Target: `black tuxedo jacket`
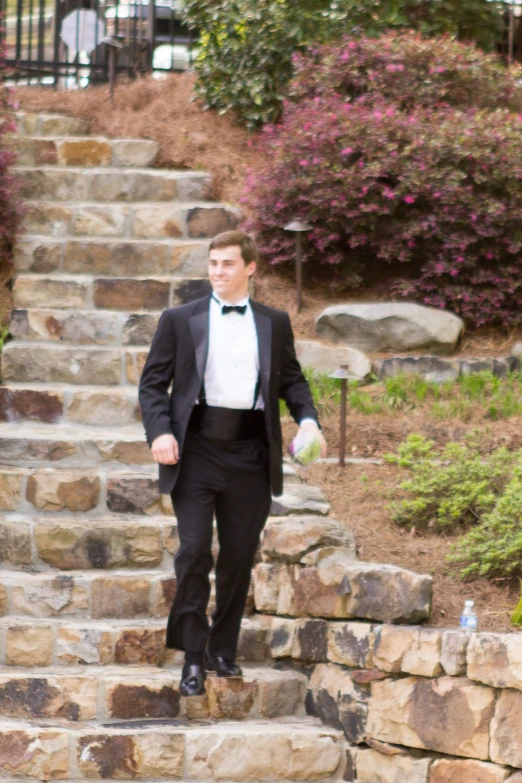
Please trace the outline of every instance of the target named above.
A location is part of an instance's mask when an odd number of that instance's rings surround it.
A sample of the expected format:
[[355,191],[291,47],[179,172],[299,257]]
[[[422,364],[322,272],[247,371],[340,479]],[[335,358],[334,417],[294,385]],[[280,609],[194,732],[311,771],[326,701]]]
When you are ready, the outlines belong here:
[[[139,398],[147,441],[150,445],[159,435],[172,433],[179,443],[180,459],[176,465],[159,465],[160,492],[167,494],[173,491],[179,470],[188,422],[203,383],[209,342],[209,317],[210,295],[194,302],[165,310],[161,316],[141,378],[139,388]],[[285,312],[251,301],[258,337],[261,387],[265,408],[264,412],[269,455],[269,470],[271,490],[274,495],[281,495],[283,485],[282,462],[282,436],[279,409],[279,398],[285,399],[293,419],[298,423],[304,418],[319,420],[308,385],[295,354],[294,340],[289,315]],[[172,381],[172,389],[169,397],[169,387]]]

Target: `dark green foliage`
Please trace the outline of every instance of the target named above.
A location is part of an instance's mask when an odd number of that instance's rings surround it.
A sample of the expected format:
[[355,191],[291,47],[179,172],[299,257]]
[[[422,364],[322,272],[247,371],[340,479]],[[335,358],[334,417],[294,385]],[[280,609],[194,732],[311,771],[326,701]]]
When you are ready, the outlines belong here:
[[189,23],[201,32],[201,49],[196,65],[198,76],[197,90],[207,105],[221,112],[233,112],[241,122],[250,127],[277,120],[288,82],[293,72],[293,55],[310,45],[334,40],[345,34],[365,32],[373,37],[387,30],[413,28],[425,35],[448,33],[464,40],[474,40],[484,48],[492,48],[500,35],[501,27],[500,4],[486,0],[299,0],[183,0],[183,8]]
[[465,444],[449,443],[440,453],[433,443],[418,435],[410,435],[399,448],[397,456],[387,455],[388,461],[407,468],[412,476],[400,485],[409,494],[408,498],[393,505],[393,518],[398,524],[421,529],[432,527],[455,529],[465,527],[477,522],[480,516],[494,507],[496,499],[510,477],[514,463],[521,456],[500,448],[488,455],[482,455],[478,444],[468,440]]
[[510,452],[503,448],[499,448],[488,454],[481,453],[479,434],[471,434],[464,444],[449,443],[438,452],[433,443],[418,435],[411,435],[400,445],[397,456],[387,455],[387,461],[409,470],[410,478],[401,484],[401,489],[406,491],[409,497],[392,505],[393,518],[398,524],[423,529],[446,530],[463,533],[447,560],[460,565],[460,572],[463,577],[474,575],[492,577],[522,573],[522,451]]
[[504,576],[522,572],[522,453],[517,453],[518,463],[513,470],[511,479],[491,510],[483,515],[476,527],[472,528],[456,545],[454,554],[449,557],[450,561],[462,564],[461,575]]

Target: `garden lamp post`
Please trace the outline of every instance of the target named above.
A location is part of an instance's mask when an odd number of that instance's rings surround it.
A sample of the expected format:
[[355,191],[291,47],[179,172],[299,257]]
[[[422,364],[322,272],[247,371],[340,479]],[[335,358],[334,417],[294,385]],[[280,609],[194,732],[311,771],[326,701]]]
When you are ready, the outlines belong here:
[[296,299],[298,313],[301,309],[302,303],[302,265],[303,243],[303,234],[313,228],[313,226],[305,221],[298,218],[292,221],[284,227],[284,231],[291,231],[295,233],[296,241],[296,289],[297,295]]
[[348,380],[356,380],[356,376],[350,372],[347,365],[342,365],[327,377],[335,379],[340,379],[341,383],[340,427],[339,454],[339,467],[345,467],[345,448],[346,426],[347,392],[347,386]]

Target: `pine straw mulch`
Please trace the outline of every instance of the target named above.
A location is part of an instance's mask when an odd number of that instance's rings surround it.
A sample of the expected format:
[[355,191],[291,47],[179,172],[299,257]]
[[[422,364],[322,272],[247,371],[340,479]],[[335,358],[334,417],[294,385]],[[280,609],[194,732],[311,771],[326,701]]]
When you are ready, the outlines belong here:
[[112,103],[107,85],[91,86],[83,90],[61,92],[41,87],[19,87],[15,89],[15,99],[21,110],[39,112],[55,112],[85,119],[90,122],[91,133],[116,138],[148,138],[159,142],[160,150],[157,165],[162,167],[206,170],[212,174],[212,197],[234,203],[239,202],[248,167],[253,165],[257,154],[253,146],[249,146],[250,134],[227,116],[219,116],[215,111],[205,111],[194,93],[194,74],[183,73],[169,75],[162,79],[145,76],[132,81],[118,80]]

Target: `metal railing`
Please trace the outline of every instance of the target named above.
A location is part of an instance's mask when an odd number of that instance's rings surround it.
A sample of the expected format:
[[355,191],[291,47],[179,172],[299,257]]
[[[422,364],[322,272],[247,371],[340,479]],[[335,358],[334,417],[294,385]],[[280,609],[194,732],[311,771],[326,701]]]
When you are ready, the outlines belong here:
[[0,8],[4,21],[1,35],[5,43],[9,80],[19,84],[46,84],[65,87],[84,86],[91,83],[108,81],[111,69],[116,73],[126,73],[130,76],[147,71],[181,71],[191,66],[198,38],[184,24],[176,6],[176,0],[57,0],[0,0]]

